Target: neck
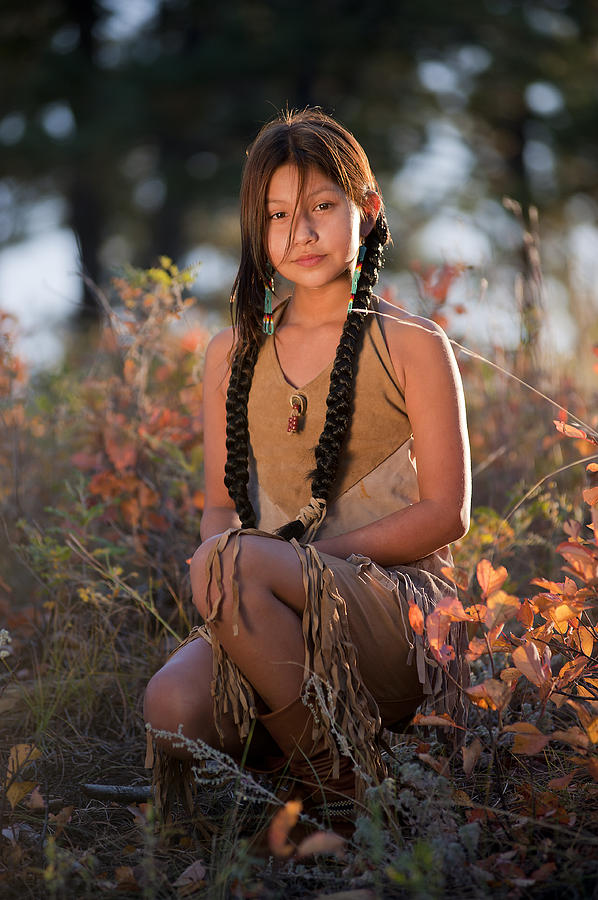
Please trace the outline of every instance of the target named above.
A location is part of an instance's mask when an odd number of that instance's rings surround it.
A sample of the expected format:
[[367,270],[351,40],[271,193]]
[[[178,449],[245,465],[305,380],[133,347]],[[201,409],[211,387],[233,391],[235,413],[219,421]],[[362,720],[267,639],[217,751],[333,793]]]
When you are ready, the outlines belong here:
[[346,317],[351,287],[351,279],[347,276],[330,285],[316,289],[311,290],[302,286],[296,286],[285,317],[287,324],[299,324],[309,327],[329,323],[343,322]]

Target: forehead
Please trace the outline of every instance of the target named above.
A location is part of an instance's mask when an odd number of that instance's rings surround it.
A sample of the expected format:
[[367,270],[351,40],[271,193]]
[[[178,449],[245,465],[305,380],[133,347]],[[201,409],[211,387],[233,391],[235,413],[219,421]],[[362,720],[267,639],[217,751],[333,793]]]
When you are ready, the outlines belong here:
[[[275,170],[268,185],[267,194],[267,201],[296,200],[301,184],[301,179],[298,167],[291,163],[286,163]],[[320,191],[331,190],[342,193],[342,189],[320,169],[316,167],[311,167],[306,170],[302,190],[304,196]]]

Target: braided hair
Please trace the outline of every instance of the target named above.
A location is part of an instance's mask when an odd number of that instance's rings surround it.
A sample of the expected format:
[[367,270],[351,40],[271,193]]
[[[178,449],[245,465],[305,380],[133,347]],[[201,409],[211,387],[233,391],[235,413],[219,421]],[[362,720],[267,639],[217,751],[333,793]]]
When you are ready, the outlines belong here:
[[[256,516],[248,496],[249,440],[247,406],[254,368],[264,337],[261,331],[261,315],[268,262],[265,250],[265,199],[268,183],[274,171],[286,162],[296,163],[299,173],[299,195],[308,167],[316,165],[335,181],[356,204],[362,206],[366,191],[379,190],[363,150],[353,136],[332,119],[317,110],[306,110],[300,113],[288,113],[264,128],[248,152],[241,193],[242,254],[239,271],[233,287],[235,343],[226,402],[226,458],[224,483],[234,503],[243,527],[256,527]],[[365,241],[366,250],[352,308],[344,324],[331,373],[324,426],[315,450],[315,467],[311,475],[312,496],[328,502],[338,470],[341,451],[351,420],[355,364],[360,345],[360,338],[382,262],[382,251],[390,236],[383,208]],[[288,540],[302,537],[306,527],[298,518],[281,527],[276,533]]]

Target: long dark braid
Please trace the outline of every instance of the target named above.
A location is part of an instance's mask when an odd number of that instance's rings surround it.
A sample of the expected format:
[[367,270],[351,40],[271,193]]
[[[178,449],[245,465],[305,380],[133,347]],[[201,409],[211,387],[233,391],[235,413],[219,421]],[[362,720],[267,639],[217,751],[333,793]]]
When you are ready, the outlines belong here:
[[[367,316],[365,312],[370,306],[373,288],[377,282],[379,270],[382,264],[382,249],[388,239],[388,226],[382,212],[377,218],[375,226],[365,240],[366,250],[352,311],[346,319],[337,349],[330,380],[330,387],[326,402],[327,409],[324,427],[315,450],[316,467],[312,473],[312,497],[327,501],[337,474],[342,446],[351,421],[354,386],[354,369],[359,346],[359,338]],[[305,530],[305,525],[297,519],[290,522],[277,530],[277,534],[288,540],[293,538],[300,539]]]
[[248,495],[249,468],[248,464],[249,446],[248,413],[248,401],[255,365],[260,347],[257,341],[248,345],[244,353],[237,352],[233,359],[226,401],[226,444],[227,454],[224,483],[234,503],[243,528],[256,528],[256,516]]

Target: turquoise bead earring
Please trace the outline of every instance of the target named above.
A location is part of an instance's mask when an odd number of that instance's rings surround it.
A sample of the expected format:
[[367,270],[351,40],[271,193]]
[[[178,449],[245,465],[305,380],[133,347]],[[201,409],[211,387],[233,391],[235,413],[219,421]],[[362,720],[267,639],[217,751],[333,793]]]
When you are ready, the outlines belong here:
[[359,250],[358,259],[355,270],[353,275],[350,298],[348,306],[348,314],[352,312],[357,287],[361,273],[362,267],[366,252],[366,245],[362,244]]
[[272,303],[274,288],[274,270],[269,263],[267,269],[268,275],[268,279],[265,283],[264,308],[262,327],[264,334],[268,335],[272,335],[274,331],[274,327],[272,311]]

